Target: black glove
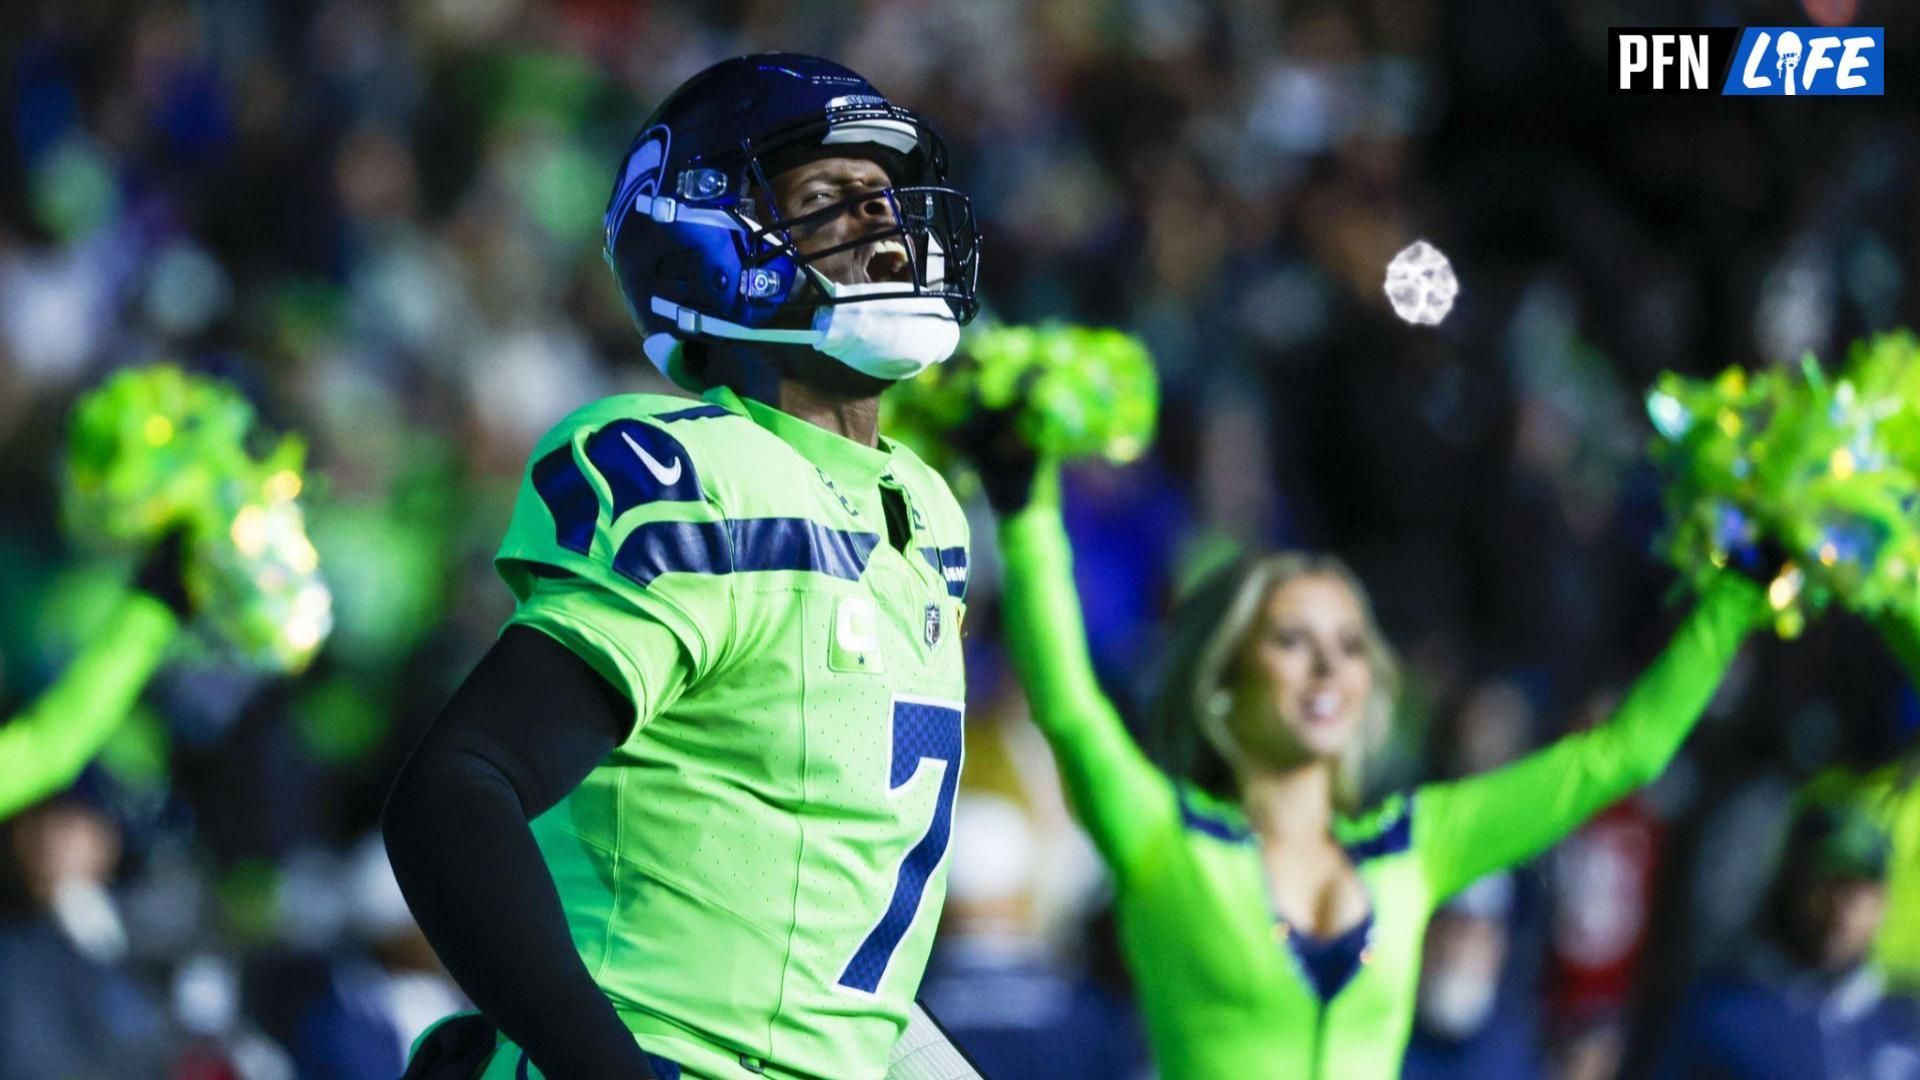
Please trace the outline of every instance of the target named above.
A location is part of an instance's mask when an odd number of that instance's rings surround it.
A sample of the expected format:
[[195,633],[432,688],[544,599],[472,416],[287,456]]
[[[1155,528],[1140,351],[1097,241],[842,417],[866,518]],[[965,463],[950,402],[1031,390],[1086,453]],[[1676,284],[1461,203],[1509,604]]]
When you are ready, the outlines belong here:
[[954,429],[953,436],[959,449],[974,463],[989,503],[996,513],[1006,517],[1024,508],[1030,500],[1039,465],[1038,454],[1017,431],[1017,410],[980,408],[965,423]]
[[184,623],[192,616],[192,603],[185,584],[183,572],[186,531],[181,527],[174,527],[149,548],[134,578],[134,587],[160,600]]

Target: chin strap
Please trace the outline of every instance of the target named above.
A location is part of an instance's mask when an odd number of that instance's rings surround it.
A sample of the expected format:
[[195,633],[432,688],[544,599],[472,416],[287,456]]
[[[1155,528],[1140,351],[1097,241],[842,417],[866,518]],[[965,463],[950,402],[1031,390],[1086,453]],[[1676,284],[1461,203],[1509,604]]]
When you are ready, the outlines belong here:
[[755,329],[709,315],[655,296],[650,299],[650,307],[656,315],[673,320],[678,330],[684,335],[699,335],[736,340],[789,344],[816,345],[824,339],[823,331],[815,329]]

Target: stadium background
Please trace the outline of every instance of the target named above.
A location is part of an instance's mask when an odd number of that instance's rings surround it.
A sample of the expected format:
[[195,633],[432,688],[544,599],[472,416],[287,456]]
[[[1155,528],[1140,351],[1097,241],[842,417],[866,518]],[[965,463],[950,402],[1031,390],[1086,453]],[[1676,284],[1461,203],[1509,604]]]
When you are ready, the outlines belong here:
[[[644,114],[679,80],[726,54],[781,47],[839,58],[938,124],[988,236],[982,286],[995,317],[1117,324],[1145,336],[1163,373],[1164,432],[1144,465],[1075,470],[1067,503],[1096,658],[1122,700],[1138,699],[1168,602],[1191,569],[1235,545],[1308,545],[1345,554],[1368,583],[1411,685],[1381,786],[1488,767],[1595,717],[1662,639],[1672,577],[1647,554],[1660,516],[1639,395],[1657,373],[1838,355],[1859,334],[1914,323],[1920,307],[1916,13],[1897,3],[1233,0],[648,3],[619,0],[210,0],[143,4],[72,0],[0,13],[0,704],[20,704],[57,673],[117,582],[57,530],[63,419],[76,395],[118,366],[165,358],[235,380],[273,421],[312,440],[314,530],[340,621],[321,663],[296,681],[265,680],[203,660],[174,664],[74,793],[5,827],[7,918],[0,926],[0,1079],[74,1052],[110,1075],[378,1076],[395,1031],[446,1001],[369,837],[396,764],[503,621],[510,599],[489,566],[527,450],[572,406],[616,389],[657,389],[597,251],[612,165]],[[1920,727],[1920,709],[1868,628],[1836,617],[1792,645],[1753,649],[1670,775],[1530,868],[1468,895],[1462,971],[1500,971],[1498,1003],[1472,1040],[1520,1075],[1604,1076],[1655,1051],[1685,983],[1745,941],[1794,788],[1824,767],[1888,762]],[[969,762],[950,925],[926,993],[955,1023],[1027,1027],[1064,1048],[1045,1075],[1144,1075],[1136,1046],[1089,1032],[1128,1011],[1094,858],[1071,828],[996,641],[991,525],[982,515],[969,617]],[[1608,25],[1797,24],[1848,17],[1888,29],[1885,99],[1628,98],[1605,93]],[[1466,291],[1438,330],[1397,323],[1379,288],[1390,255],[1421,236],[1450,253]],[[124,938],[52,920],[21,883],[57,871],[110,881]],[[1408,1075],[1445,1075],[1449,1047],[1427,1031]]]

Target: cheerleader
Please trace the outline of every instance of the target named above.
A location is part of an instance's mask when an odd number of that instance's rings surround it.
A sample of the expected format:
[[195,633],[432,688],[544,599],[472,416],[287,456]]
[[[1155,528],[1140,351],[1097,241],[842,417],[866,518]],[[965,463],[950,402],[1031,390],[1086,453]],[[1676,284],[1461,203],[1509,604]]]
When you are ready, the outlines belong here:
[[1151,757],[1136,744],[1097,683],[1088,654],[1053,468],[1042,468],[1004,432],[975,455],[1001,522],[1007,647],[1059,765],[1071,802],[1113,874],[1121,942],[1134,976],[1157,1061],[1168,1080],[1397,1077],[1413,1018],[1423,931],[1436,907],[1477,878],[1532,858],[1615,800],[1660,775],[1708,703],[1742,642],[1770,613],[1761,588],[1734,572],[1716,578],[1610,720],[1488,774],[1420,787],[1368,808],[1358,804],[1363,763],[1387,735],[1397,686],[1395,663],[1357,578],[1332,555],[1284,553],[1244,561],[1212,576],[1176,611],[1168,677],[1153,721],[1159,750]]

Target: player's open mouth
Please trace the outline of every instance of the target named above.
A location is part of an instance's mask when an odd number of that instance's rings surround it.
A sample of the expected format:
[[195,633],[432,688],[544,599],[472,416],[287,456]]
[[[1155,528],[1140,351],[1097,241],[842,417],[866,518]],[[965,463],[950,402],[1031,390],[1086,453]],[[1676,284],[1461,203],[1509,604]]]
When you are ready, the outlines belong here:
[[912,282],[910,255],[904,243],[899,237],[892,237],[872,243],[866,250],[866,256],[863,266],[867,282]]

